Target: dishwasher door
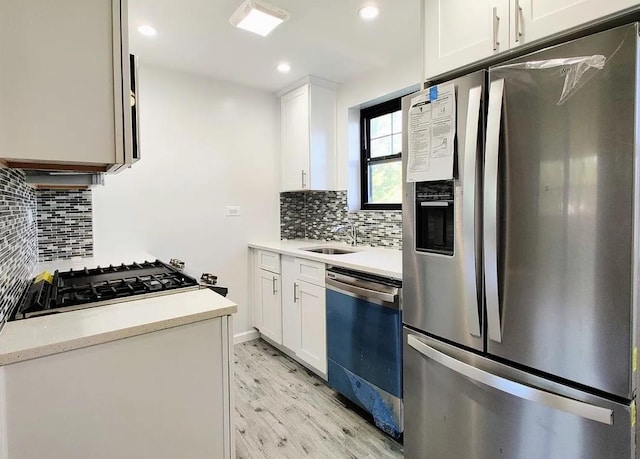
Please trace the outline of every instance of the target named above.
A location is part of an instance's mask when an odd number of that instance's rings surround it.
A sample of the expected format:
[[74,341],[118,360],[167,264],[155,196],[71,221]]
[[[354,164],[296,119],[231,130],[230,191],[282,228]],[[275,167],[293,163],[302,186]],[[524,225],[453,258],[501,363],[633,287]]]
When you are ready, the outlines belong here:
[[380,429],[397,438],[403,432],[402,399],[402,321],[400,305],[401,282],[337,268],[328,268],[326,277],[328,382],[331,387],[373,415],[375,423]]

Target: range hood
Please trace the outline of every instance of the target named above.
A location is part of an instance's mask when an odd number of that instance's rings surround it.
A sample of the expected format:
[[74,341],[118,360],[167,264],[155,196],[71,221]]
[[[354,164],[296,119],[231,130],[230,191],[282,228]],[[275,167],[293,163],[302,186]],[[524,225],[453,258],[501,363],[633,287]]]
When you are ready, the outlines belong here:
[[30,186],[40,189],[59,189],[82,190],[86,190],[98,185],[104,185],[104,174],[100,173],[84,173],[64,171],[24,170],[26,181]]

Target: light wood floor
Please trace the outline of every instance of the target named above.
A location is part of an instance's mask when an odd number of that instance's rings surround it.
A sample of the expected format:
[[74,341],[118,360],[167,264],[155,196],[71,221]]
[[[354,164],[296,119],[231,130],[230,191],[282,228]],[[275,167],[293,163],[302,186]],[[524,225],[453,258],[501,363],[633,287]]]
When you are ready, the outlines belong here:
[[398,458],[403,456],[402,446],[380,431],[375,426],[346,405],[347,401],[341,398],[321,379],[262,340],[254,340],[235,345],[235,364],[236,446],[238,458],[339,458]]

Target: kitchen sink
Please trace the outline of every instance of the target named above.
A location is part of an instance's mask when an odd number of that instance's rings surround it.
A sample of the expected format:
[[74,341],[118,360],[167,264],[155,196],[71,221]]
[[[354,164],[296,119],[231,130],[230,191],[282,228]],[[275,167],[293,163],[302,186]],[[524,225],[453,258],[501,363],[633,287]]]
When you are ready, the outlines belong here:
[[305,248],[300,250],[311,252],[332,255],[336,255],[354,253],[356,252],[356,250],[334,247],[314,247],[310,248]]

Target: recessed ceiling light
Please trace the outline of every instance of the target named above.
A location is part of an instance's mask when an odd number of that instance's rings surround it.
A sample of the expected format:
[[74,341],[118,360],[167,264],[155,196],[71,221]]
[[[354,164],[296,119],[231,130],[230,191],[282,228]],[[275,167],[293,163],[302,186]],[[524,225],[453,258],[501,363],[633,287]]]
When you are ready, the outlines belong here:
[[157,30],[153,27],[149,25],[142,25],[138,27],[138,32],[142,35],[150,37],[153,36],[157,35]]
[[291,65],[285,62],[281,62],[277,67],[277,70],[282,73],[288,73],[291,69]]
[[359,14],[361,18],[367,20],[371,20],[377,17],[379,13],[379,9],[377,6],[373,5],[367,5],[359,9]]
[[253,32],[262,36],[266,36],[279,25],[289,19],[290,16],[288,12],[260,0],[245,0],[242,4],[233,14],[230,19],[230,23],[239,28]]

